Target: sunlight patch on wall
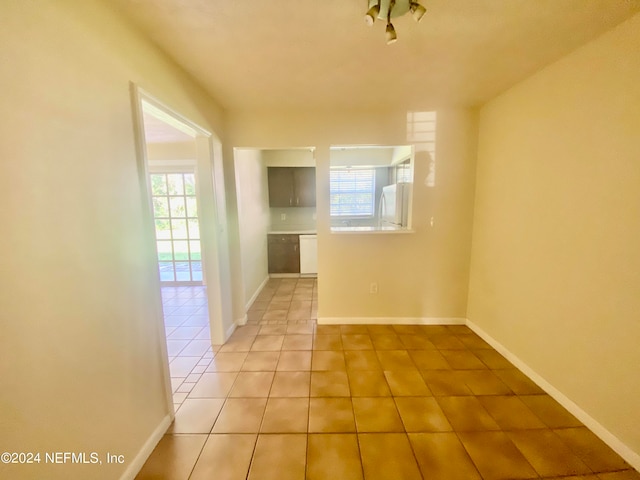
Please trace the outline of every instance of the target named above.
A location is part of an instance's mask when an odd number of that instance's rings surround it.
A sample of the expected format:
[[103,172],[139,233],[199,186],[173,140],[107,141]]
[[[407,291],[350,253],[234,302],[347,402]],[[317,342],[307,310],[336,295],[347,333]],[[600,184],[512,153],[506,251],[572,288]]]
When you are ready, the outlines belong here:
[[436,111],[428,112],[407,112],[407,141],[414,145],[417,162],[422,157],[427,155],[429,164],[427,177],[424,182],[427,187],[435,187],[436,161]]

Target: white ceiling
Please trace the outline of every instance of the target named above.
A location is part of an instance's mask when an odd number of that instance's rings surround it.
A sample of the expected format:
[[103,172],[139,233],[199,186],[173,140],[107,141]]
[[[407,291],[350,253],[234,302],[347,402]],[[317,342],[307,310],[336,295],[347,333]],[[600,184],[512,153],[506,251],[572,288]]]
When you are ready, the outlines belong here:
[[149,143],[167,143],[190,142],[194,142],[194,136],[188,134],[174,127],[166,121],[146,112],[143,112],[144,127],[145,141]]
[[421,23],[416,24],[409,15],[393,20],[398,36],[397,44],[385,45],[384,22],[378,21],[371,29],[363,22],[368,0],[109,0],[110,4],[127,15],[158,45],[189,73],[226,109],[336,109],[405,108],[420,109],[447,106],[475,106],[483,103],[545,66],[616,25],[640,10],[640,0],[421,0],[428,10]]

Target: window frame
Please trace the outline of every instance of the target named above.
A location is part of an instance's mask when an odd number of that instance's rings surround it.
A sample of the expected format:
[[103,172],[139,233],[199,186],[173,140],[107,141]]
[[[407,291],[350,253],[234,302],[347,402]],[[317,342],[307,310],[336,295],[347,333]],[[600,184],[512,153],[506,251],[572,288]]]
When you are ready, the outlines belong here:
[[[193,169],[154,168],[149,170],[149,189],[152,205],[155,199],[166,199],[167,215],[157,215],[156,208],[152,207],[154,226],[159,221],[169,222],[169,238],[159,238],[157,228],[155,232],[158,268],[161,269],[162,264],[172,264],[173,279],[163,280],[160,271],[160,280],[162,285],[204,285],[204,277],[200,228],[200,220],[198,211],[197,172]],[[155,193],[152,185],[154,176],[163,176],[166,193]],[[169,185],[169,178],[172,174],[180,176],[181,192],[171,193]],[[184,212],[176,215],[172,210],[171,199],[183,199]],[[174,237],[174,223],[185,221],[185,237]],[[189,268],[189,279],[178,279],[179,268],[177,264],[187,263]],[[177,257],[175,247],[177,242],[186,244],[186,259]],[[165,252],[160,245],[170,245],[171,259],[160,259],[161,253]],[[186,175],[193,176],[193,193],[187,193]],[[190,214],[189,199],[192,199],[195,210],[195,216]],[[195,264],[200,264],[200,269],[194,268]],[[197,251],[193,249],[197,241]],[[195,221],[195,228],[191,226]]]
[[[346,167],[340,166],[330,168],[330,180],[329,184],[330,196],[330,218],[339,219],[368,219],[375,218],[376,212],[375,202],[376,198],[376,167]],[[334,180],[333,176],[334,172],[346,172],[354,174],[364,172],[370,172],[371,178],[363,180],[369,182],[371,187],[364,191],[357,190],[357,185],[358,179],[354,178],[353,180],[343,179],[340,183],[348,184],[349,180],[354,183],[354,189],[338,191],[332,187]],[[346,202],[342,204],[352,209],[344,213],[334,213],[334,208],[340,208],[342,203],[338,202],[336,205],[333,201],[333,195],[339,195],[339,193],[357,195],[366,195],[371,197],[369,205],[369,210],[365,213],[358,213],[355,206],[359,204],[358,202]]]

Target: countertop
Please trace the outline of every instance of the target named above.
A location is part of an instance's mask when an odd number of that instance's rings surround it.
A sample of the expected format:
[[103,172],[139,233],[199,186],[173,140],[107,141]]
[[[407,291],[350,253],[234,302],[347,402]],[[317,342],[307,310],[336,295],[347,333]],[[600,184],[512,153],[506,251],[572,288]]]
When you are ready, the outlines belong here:
[[271,234],[289,234],[310,235],[318,233],[315,228],[307,227],[287,227],[279,226],[271,229],[266,233]]
[[331,227],[331,233],[342,234],[361,234],[365,233],[380,234],[393,234],[397,233],[401,234],[408,233],[415,233],[415,231],[411,229],[405,227],[385,226],[381,227],[363,226],[354,226],[348,227]]

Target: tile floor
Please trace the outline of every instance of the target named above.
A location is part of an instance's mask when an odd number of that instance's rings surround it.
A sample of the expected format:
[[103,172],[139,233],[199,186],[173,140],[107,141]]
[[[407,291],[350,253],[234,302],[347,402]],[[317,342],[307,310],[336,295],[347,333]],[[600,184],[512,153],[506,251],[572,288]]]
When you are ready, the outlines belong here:
[[549,396],[464,325],[458,326],[316,325],[316,283],[312,280],[270,280],[249,312],[249,324],[238,329],[225,345],[210,347],[202,321],[206,308],[203,288],[163,290],[176,410],[175,422],[153,452],[137,479],[313,479],[491,479],[562,478],[566,480],[640,480],[640,475]]

